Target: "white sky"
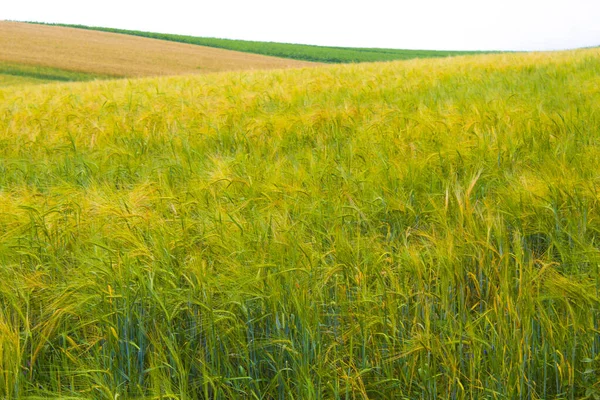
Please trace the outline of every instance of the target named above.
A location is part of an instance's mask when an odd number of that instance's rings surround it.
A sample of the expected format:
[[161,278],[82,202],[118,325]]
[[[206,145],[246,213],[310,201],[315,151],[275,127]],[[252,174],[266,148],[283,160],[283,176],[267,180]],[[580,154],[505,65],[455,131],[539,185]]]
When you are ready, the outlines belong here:
[[112,0],[95,1],[73,0],[3,0],[0,10],[0,20],[11,20],[68,23],[200,36],[340,46],[418,49],[493,50],[543,50],[564,49],[600,45],[600,0],[370,0],[366,1],[312,0],[293,1],[278,0],[170,0],[166,1]]

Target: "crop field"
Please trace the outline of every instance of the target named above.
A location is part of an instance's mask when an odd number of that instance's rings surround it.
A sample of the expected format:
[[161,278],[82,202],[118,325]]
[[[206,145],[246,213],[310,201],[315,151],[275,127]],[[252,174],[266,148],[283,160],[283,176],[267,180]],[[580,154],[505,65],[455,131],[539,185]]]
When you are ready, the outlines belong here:
[[[4,66],[8,65],[22,69],[49,69],[55,71],[49,75],[64,77],[65,73],[70,76],[68,80],[88,80],[97,77],[132,77],[210,73],[223,71],[269,69],[310,66],[319,64],[206,47],[111,33],[61,27],[15,22],[0,21],[0,85],[5,78]],[[70,79],[79,74],[79,79]]]
[[88,81],[98,79],[106,79],[115,78],[108,75],[93,74],[59,69],[55,68],[15,63],[0,63],[0,87],[30,84],[40,84],[54,82],[67,82]]
[[15,75],[11,74],[6,74],[0,73],[0,88],[3,87],[24,85],[37,84],[41,84],[53,82],[53,80],[47,79],[43,79],[26,76]]
[[296,69],[8,87],[0,91],[0,398],[42,399],[596,399],[600,394],[600,49],[567,52],[489,55]]
[[176,42],[233,50],[242,52],[307,61],[327,63],[351,63],[385,61],[403,60],[419,58],[434,58],[464,55],[483,54],[487,52],[475,51],[447,51],[425,50],[389,49],[381,48],[358,48],[323,46],[270,42],[225,39],[160,33],[101,27],[93,27],[82,25],[56,24],[48,24],[50,25],[123,34]]

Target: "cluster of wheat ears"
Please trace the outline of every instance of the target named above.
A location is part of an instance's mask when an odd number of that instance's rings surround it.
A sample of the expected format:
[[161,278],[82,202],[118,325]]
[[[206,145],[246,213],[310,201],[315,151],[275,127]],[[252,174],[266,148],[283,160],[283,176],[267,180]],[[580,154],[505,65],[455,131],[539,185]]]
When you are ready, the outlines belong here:
[[0,398],[142,399],[552,399],[598,398],[600,394],[600,278],[600,53],[598,49],[542,54],[511,54],[275,71],[12,87],[0,90]]

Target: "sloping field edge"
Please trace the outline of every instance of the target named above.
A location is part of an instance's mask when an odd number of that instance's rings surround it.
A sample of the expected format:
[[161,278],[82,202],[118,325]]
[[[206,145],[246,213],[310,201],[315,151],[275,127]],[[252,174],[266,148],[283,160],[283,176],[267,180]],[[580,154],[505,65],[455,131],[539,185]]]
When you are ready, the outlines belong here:
[[270,56],[294,59],[298,60],[328,63],[351,63],[385,61],[404,60],[418,58],[433,58],[468,55],[499,53],[499,51],[449,51],[427,50],[410,50],[382,48],[353,48],[272,42],[238,40],[159,33],[133,30],[80,25],[76,24],[46,23],[27,21],[29,23],[99,31],[131,35],[162,40],[191,44]]

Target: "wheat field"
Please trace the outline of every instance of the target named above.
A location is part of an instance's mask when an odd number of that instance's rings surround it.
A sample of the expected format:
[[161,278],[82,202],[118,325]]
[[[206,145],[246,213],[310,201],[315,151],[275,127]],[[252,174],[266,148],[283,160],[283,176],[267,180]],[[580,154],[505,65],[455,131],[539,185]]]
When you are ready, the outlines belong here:
[[0,63],[21,64],[30,66],[49,67],[62,70],[117,77],[133,77],[211,73],[224,71],[247,70],[262,70],[319,65],[318,63],[306,62],[234,51],[105,32],[92,31],[65,27],[40,25],[18,22],[0,21]]
[[471,51],[452,51],[418,50],[379,48],[359,48],[339,47],[272,42],[226,39],[162,33],[81,25],[57,24],[49,24],[49,25],[123,34],[198,45],[272,56],[307,61],[323,63],[352,63],[405,60],[417,58],[432,58],[465,55],[489,54],[495,52]]
[[0,89],[0,398],[145,399],[592,399],[600,397],[599,265],[600,209],[600,49],[565,52],[499,55],[281,70],[61,84]]

